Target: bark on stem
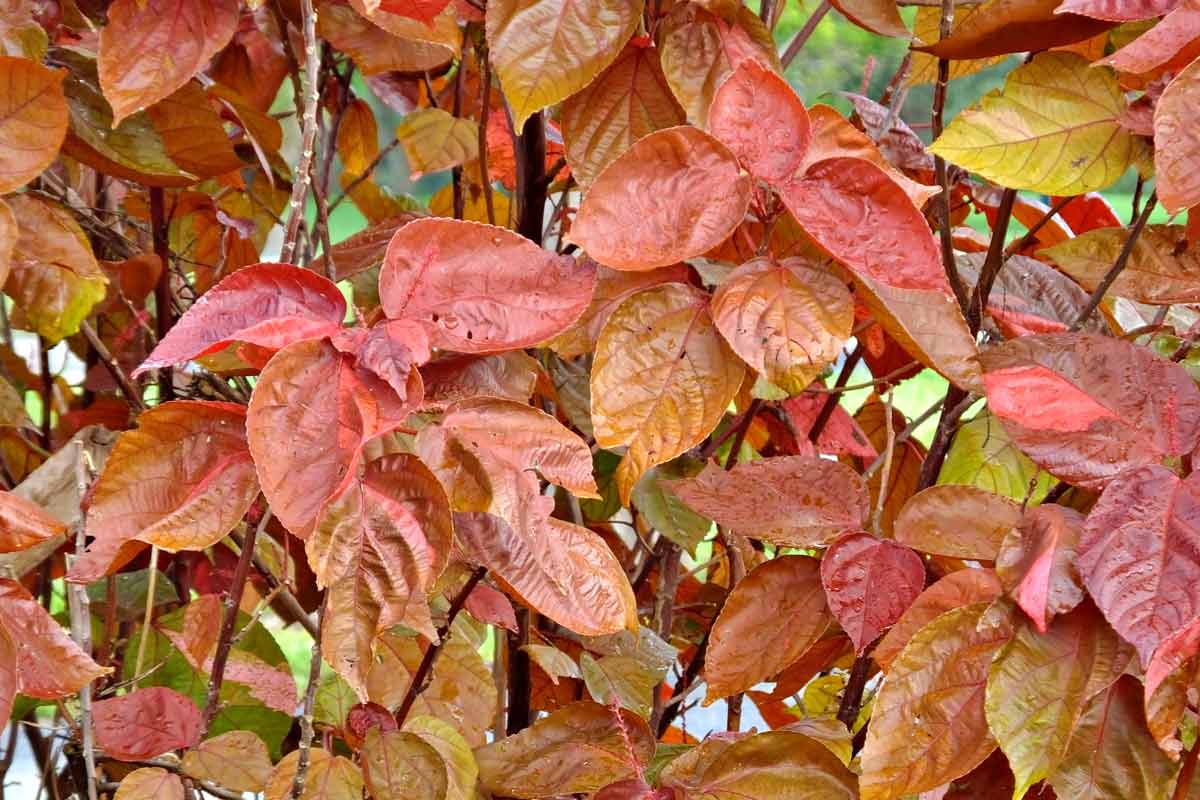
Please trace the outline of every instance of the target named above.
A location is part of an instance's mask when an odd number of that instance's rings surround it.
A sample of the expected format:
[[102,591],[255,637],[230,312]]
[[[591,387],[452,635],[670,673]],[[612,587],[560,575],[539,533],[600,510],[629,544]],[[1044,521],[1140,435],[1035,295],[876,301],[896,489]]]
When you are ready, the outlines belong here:
[[315,146],[320,87],[319,80],[319,57],[316,32],[316,14],[312,0],[301,0],[302,24],[305,47],[305,70],[308,87],[303,99],[301,158],[296,171],[289,204],[288,226],[281,252],[280,260],[285,263],[292,263],[294,258],[311,178],[311,170]]

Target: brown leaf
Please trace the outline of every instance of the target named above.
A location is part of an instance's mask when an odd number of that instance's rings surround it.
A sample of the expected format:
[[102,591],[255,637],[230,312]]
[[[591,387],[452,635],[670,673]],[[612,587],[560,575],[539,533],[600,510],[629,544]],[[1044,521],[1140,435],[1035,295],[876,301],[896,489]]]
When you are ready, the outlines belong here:
[[372,729],[367,732],[362,752],[363,775],[367,789],[375,797],[403,797],[415,800],[441,800],[446,797],[448,776],[447,769],[438,751],[421,737],[413,733]]
[[208,781],[227,789],[239,792],[262,792],[273,769],[266,744],[254,732],[247,730],[233,730],[202,742],[191,749],[184,755],[182,767],[188,775],[199,780]]
[[682,126],[655,131],[637,142],[602,171],[583,199],[568,237],[598,262],[613,269],[636,271],[664,267],[702,254],[722,243],[744,218],[750,199],[750,177],[740,173],[736,157],[717,139],[691,126]]
[[448,777],[445,800],[474,800],[477,790],[478,769],[470,746],[452,725],[430,716],[410,716],[404,727],[404,731],[416,734],[433,747],[441,757]]
[[485,353],[533,346],[563,331],[579,318],[590,302],[596,279],[592,262],[548,252],[514,232],[498,227],[450,219],[418,219],[401,228],[391,239],[380,275],[380,294],[384,310],[390,318],[418,321],[427,328],[432,346],[464,353]]
[[133,690],[127,694],[96,702],[93,707],[96,744],[108,755],[119,760],[139,761],[155,757],[172,750],[194,746],[199,740],[202,723],[200,711],[188,697],[164,686]]
[[567,160],[577,181],[586,189],[606,166],[631,147],[635,142],[657,130],[683,124],[686,115],[671,92],[661,66],[658,49],[634,39],[627,44],[614,62],[591,83],[565,100],[559,111]]
[[[1132,343],[1091,334],[1066,333],[1021,337],[986,350],[979,356],[984,366],[989,408],[1003,423],[1010,437],[1032,460],[1062,480],[1084,488],[1097,489],[1123,471],[1193,450],[1200,438],[1200,392],[1183,369]],[[1147,384],[1157,387],[1154,393],[1144,391]]]
[[523,731],[496,741],[476,750],[481,782],[486,790],[495,794],[518,798],[536,798],[566,793],[591,793],[614,781],[629,777],[649,762],[654,753],[654,738],[643,719],[627,711],[618,711],[598,704],[584,701],[572,704],[536,721]]
[[448,500],[435,475],[412,455],[398,454],[369,463],[361,475],[327,503],[305,548],[319,586],[327,589],[326,614],[321,634],[323,656],[356,690],[361,698],[366,697],[366,678],[373,660],[374,641],[380,632],[400,622],[433,640],[437,638],[425,596],[446,566],[454,536]]
[[5,88],[0,93],[0,162],[0,194],[5,194],[21,187],[44,171],[54,160],[66,134],[68,117],[62,85],[66,73],[61,70],[51,69],[28,59],[0,55],[0,84]]
[[183,783],[177,774],[158,767],[147,767],[134,770],[122,779],[113,800],[184,800],[185,796]]
[[870,32],[886,36],[908,39],[911,35],[899,13],[896,3],[891,0],[837,0],[832,4],[852,22]]
[[939,58],[958,59],[975,59],[1010,53],[1040,51],[1088,39],[1112,27],[1114,23],[1090,18],[1071,13],[1055,13],[1063,0],[989,0],[960,25],[946,39],[913,49]]
[[0,494],[0,554],[21,551],[66,532],[67,526],[40,506],[24,498],[3,490]]
[[650,467],[666,462],[701,442],[718,424],[742,382],[744,369],[717,332],[708,310],[708,295],[696,289],[678,284],[668,284],[631,295],[610,317],[598,341],[591,377],[592,415],[597,443],[604,448],[628,446],[617,472],[617,484],[623,502],[627,500],[634,485]]
[[[987,313],[1006,338],[1043,333],[1066,332],[1081,314],[1089,299],[1089,292],[1062,272],[1039,260],[1021,255],[1011,255],[998,275],[988,299]],[[958,259],[959,272],[968,290],[973,291],[987,255],[981,252],[962,255]],[[1093,333],[1107,333],[1107,326],[1098,315],[1092,315],[1080,330]],[[1048,255],[1058,248],[1040,250],[1039,255]],[[1106,272],[1112,265],[1111,261],[1105,266]]]
[[[1141,232],[1123,269],[1112,283],[1109,290],[1113,294],[1145,303],[1160,305],[1200,302],[1200,248],[1189,244],[1186,229],[1183,225],[1147,225]],[[1128,238],[1129,230],[1122,228],[1096,228],[1056,246],[1039,251],[1039,255],[1048,258],[1090,292],[1095,290],[1111,269]]]
[[376,76],[393,71],[416,72],[432,71],[450,61],[455,56],[455,49],[445,44],[404,37],[383,28],[355,12],[353,8],[333,2],[321,2],[317,18],[318,34],[353,59],[356,66],[367,76]]
[[764,539],[780,546],[805,547],[827,544],[846,531],[861,529],[868,513],[867,491],[860,477],[849,467],[830,460],[804,456],[785,456],[762,459],[737,465],[728,471],[711,464],[697,477],[667,483],[668,487],[693,509],[744,536]]
[[813,267],[800,258],[790,258],[777,262],[769,258],[759,258],[743,264],[721,283],[713,297],[711,311],[715,323],[733,350],[768,381],[789,393],[798,393],[814,380],[826,366],[836,360],[850,334],[854,319],[852,298],[844,283],[829,272]]
[[479,396],[486,396],[512,400],[524,403],[530,399],[541,372],[539,363],[523,351],[511,351],[485,356],[463,355],[448,355],[420,367],[426,390],[425,406],[445,406]]
[[236,153],[219,116],[213,108],[208,94],[197,81],[190,80],[181,87],[145,110],[162,140],[168,156],[180,168],[200,178],[214,177],[239,169],[246,165]]
[[98,65],[102,89],[113,110],[114,123],[172,94],[203,68],[212,57],[228,43],[237,27],[238,5],[235,0],[216,0],[204,3],[193,3],[186,0],[116,0],[107,10],[107,23],[100,32]]
[[883,631],[897,621],[922,591],[925,578],[925,564],[913,550],[893,542],[879,539],[869,534],[859,532],[844,535],[830,546],[821,560],[821,581],[831,611],[854,644],[857,653],[862,653]]
[[1052,617],[1068,612],[1083,600],[1083,586],[1076,563],[1076,552],[1085,517],[1072,509],[1051,504],[1037,506],[1027,511],[1018,526],[1014,527],[1002,543],[996,561],[996,571],[1006,590],[1033,621],[1038,630],[1044,633]]
[[818,561],[805,556],[784,555],[765,562],[748,573],[732,590],[713,624],[704,665],[707,703],[747,690],[785,670],[800,658],[819,639],[832,621],[821,586]]
[[911,497],[898,515],[895,525],[895,539],[921,552],[965,559],[994,561],[1005,537],[1011,529],[1021,522],[1021,505],[1014,501],[972,486],[947,484],[930,487]]
[[894,800],[905,795],[933,789],[967,773],[983,761],[997,745],[988,728],[984,710],[984,690],[993,656],[1011,637],[1011,627],[1005,619],[996,624],[984,618],[988,603],[978,603],[946,612],[917,632],[894,663],[875,699],[862,758],[862,800]]
[[870,655],[887,672],[914,634],[945,612],[968,605],[993,600],[1001,594],[1002,586],[994,571],[987,569],[963,569],[951,573],[932,584],[919,595],[880,641]]

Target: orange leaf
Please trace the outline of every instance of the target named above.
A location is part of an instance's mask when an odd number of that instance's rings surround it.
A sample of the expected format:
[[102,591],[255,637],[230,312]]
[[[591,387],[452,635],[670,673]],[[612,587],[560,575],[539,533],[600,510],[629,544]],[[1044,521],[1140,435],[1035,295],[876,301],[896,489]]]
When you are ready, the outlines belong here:
[[24,58],[0,56],[0,84],[5,88],[0,93],[0,194],[8,193],[22,186],[45,170],[54,160],[66,134],[68,114],[63,89],[64,71],[51,69]]

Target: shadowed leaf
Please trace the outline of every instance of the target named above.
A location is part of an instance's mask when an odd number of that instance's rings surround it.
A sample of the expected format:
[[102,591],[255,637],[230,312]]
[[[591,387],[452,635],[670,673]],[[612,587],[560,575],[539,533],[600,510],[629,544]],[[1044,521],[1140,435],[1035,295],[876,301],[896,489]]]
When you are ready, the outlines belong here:
[[1076,562],[1076,552],[1085,517],[1072,509],[1051,504],[1038,506],[1028,510],[1018,526],[1013,527],[1001,546],[996,561],[996,571],[1006,589],[1043,634],[1051,618],[1075,608],[1083,598],[1083,588]]
[[258,792],[263,790],[273,769],[266,744],[254,732],[247,730],[235,730],[204,741],[188,751],[183,758],[183,770],[190,776],[199,780],[209,781],[224,788],[240,792]]
[[446,797],[448,776],[447,769],[438,751],[416,733],[370,729],[367,734],[362,753],[363,774],[368,792],[377,797],[402,797],[414,800],[442,800]]

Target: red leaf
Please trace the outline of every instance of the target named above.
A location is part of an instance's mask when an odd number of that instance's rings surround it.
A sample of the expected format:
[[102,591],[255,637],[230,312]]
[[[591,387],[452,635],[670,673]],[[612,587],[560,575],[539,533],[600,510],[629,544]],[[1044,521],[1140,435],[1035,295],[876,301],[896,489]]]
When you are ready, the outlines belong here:
[[7,629],[20,653],[17,665],[17,685],[19,693],[42,699],[57,699],[73,694],[96,678],[109,673],[111,669],[99,666],[73,642],[65,630],[18,582],[0,578],[0,625]]
[[1182,367],[1153,355],[1149,350],[1119,339],[1081,333],[1062,333],[1020,337],[986,350],[980,354],[990,411],[1002,421],[1009,436],[1034,462],[1061,479],[1084,488],[1098,489],[1121,472],[1171,456],[1192,452],[1200,438],[1200,392]]
[[7,726],[10,719],[13,701],[17,692],[18,676],[18,652],[17,645],[4,627],[0,625],[0,725]]
[[902,188],[879,167],[860,158],[838,157],[817,162],[808,168],[804,175],[779,188],[784,203],[802,228],[820,247],[853,271],[888,286],[903,289],[936,289],[949,291],[937,244],[925,219]]
[[[1173,72],[1196,55],[1195,42],[1200,35],[1200,7],[1194,7],[1190,4],[1183,4],[1173,10],[1151,28],[1111,55],[1098,61],[1096,65],[1108,65],[1119,71],[1141,75],[1163,68]],[[1176,65],[1176,59],[1181,59],[1184,63]]]
[[379,288],[382,305],[389,318],[417,321],[426,327],[433,346],[465,353],[485,353],[533,346],[567,329],[588,307],[596,281],[595,267],[590,262],[546,251],[514,232],[499,227],[451,219],[429,218],[410,222],[392,237],[380,275]]
[[1065,0],[1055,9],[1058,14],[1072,13],[1102,20],[1126,22],[1149,19],[1164,15],[1179,5],[1180,0]]
[[1154,126],[1156,190],[1165,209],[1172,214],[1200,204],[1200,172],[1197,168],[1197,148],[1200,144],[1200,133],[1195,128],[1193,115],[1200,97],[1200,58],[1179,72],[1166,87],[1158,101],[1154,115]]
[[387,383],[394,390],[402,402],[407,400],[411,375],[416,367],[427,362],[431,356],[429,342],[424,328],[417,323],[405,320],[384,321],[369,329],[356,328],[342,330],[330,341],[339,350],[356,356],[358,366],[368,370]]
[[1071,611],[1083,598],[1083,591],[1076,563],[1076,551],[1085,518],[1073,509],[1051,504],[1039,506],[1027,511],[1021,523],[1004,542],[997,558],[996,570],[1006,588],[1043,634],[1053,616]]
[[867,533],[849,533],[830,546],[821,561],[821,578],[830,609],[860,653],[879,636],[882,631],[896,622],[923,590],[925,577],[924,562],[913,550],[890,541],[881,540]]
[[510,601],[503,593],[483,583],[478,583],[468,596],[465,603],[465,609],[474,617],[481,622],[502,627],[515,633],[519,630],[514,610]]
[[1200,598],[1195,590],[1200,580],[1200,473],[1182,480],[1163,466],[1147,465],[1117,477],[1109,484],[1089,515],[1079,542],[1078,566],[1088,590],[1114,629],[1137,649],[1144,668],[1155,651],[1164,640],[1200,619]]
[[21,551],[66,532],[67,526],[40,506],[20,496],[4,491],[0,491],[0,553],[8,553]]
[[[380,10],[390,13],[430,23],[443,11],[448,4],[449,0],[378,0],[377,5]],[[370,8],[371,4],[369,1],[365,4]]]
[[744,61],[721,85],[715,94],[709,114],[709,130],[730,149],[751,174],[770,183],[782,183],[793,177],[802,165],[811,140],[811,133],[807,110],[788,83],[775,72],[754,61]]
[[220,350],[236,340],[275,351],[293,342],[331,335],[341,329],[346,313],[345,299],[335,285],[310,270],[285,264],[263,263],[241,269],[222,281],[206,293],[181,317],[142,365],[133,373],[135,377],[151,369],[176,365]]
[[153,687],[134,691],[125,695],[96,702],[93,707],[93,715],[96,743],[108,756],[125,761],[138,761],[155,757],[169,751],[193,746],[199,741],[202,723],[200,711],[188,697],[166,687]]
[[[818,437],[816,445],[818,450],[823,453],[852,455],[860,458],[873,460],[878,454],[858,424],[840,404],[835,404],[833,412]],[[782,406],[798,437],[806,438],[829,395],[812,392],[807,392],[784,401]]]

